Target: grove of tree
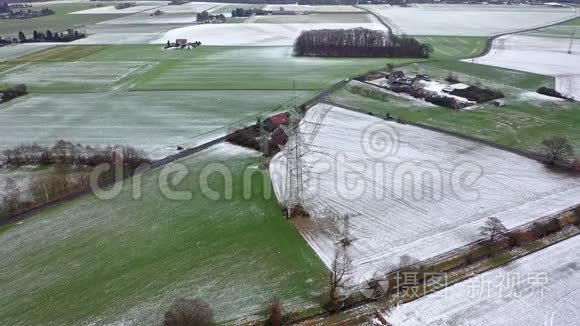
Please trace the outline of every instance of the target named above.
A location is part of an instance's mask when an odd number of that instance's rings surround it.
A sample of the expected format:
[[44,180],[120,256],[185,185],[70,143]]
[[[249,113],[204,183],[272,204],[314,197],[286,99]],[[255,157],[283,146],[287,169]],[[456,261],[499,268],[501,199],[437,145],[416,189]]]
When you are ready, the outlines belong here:
[[295,56],[343,57],[390,57],[413,58],[425,58],[429,57],[433,50],[432,46],[425,43],[421,43],[414,38],[392,35],[380,30],[372,30],[361,28],[353,29],[328,29],[303,31],[296,41],[294,47]]

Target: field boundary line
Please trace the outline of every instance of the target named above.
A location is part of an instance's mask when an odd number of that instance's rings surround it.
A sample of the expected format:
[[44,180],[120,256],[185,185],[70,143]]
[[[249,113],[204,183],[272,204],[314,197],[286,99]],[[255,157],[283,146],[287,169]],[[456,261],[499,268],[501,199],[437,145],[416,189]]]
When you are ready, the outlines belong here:
[[477,56],[466,58],[462,60],[466,60],[473,59],[483,57],[489,54],[493,46],[493,43],[497,38],[508,35],[524,33],[550,27],[556,26],[576,19],[580,17],[576,11],[573,17],[569,17],[559,21],[548,24],[549,25],[538,26],[521,30],[518,30],[497,34],[487,38],[487,42],[485,50],[481,54]]
[[391,21],[386,18],[379,15],[373,11],[364,7],[359,6],[361,5],[355,4],[357,5],[353,5],[354,7],[362,10],[368,13],[369,13],[377,19],[383,25],[388,29],[389,33],[389,35],[394,35],[393,29],[397,29],[400,30],[400,28],[395,24]]

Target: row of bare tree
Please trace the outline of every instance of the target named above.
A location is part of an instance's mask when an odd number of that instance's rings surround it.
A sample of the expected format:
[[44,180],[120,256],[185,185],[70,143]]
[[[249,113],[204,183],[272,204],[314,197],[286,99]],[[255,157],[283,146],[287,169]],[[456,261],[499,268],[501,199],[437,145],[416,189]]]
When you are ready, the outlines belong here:
[[[30,177],[25,182],[19,183],[15,178],[11,177],[6,178],[3,187],[0,203],[0,218],[17,215],[37,207],[53,202],[73,193],[86,189],[90,186],[90,176],[88,171],[84,170],[72,170],[67,167],[59,166],[49,173]],[[102,183],[104,179],[111,176],[113,172],[100,174],[98,183]]]
[[[11,177],[6,178],[0,198],[0,218],[4,218],[17,215],[49,203],[63,199],[70,195],[90,188],[90,173],[93,167],[102,164],[109,164],[109,167],[97,175],[92,181],[99,185],[105,184],[114,178],[118,179],[131,174],[139,167],[151,163],[143,151],[129,147],[117,146],[95,147],[78,145],[67,141],[59,140],[54,146],[26,145],[21,145],[11,149],[4,150],[0,162],[0,166],[9,167],[16,167],[32,165],[37,166],[49,166],[52,170],[44,174],[31,174],[26,181],[20,183],[15,179]],[[113,166],[120,168],[122,173],[117,173]]]
[[333,30],[330,29],[303,31],[296,41],[294,47],[295,56],[304,56],[343,57],[401,57],[424,58],[429,57],[433,50],[431,45],[421,43],[413,38],[390,35],[383,31],[359,28],[344,30],[345,29]]
[[35,144],[18,146],[12,149],[7,149],[3,151],[1,161],[2,165],[14,167],[28,165],[52,165],[56,164],[68,166],[96,166],[103,163],[116,164],[121,163],[129,169],[133,169],[142,164],[150,163],[144,152],[131,147],[117,146],[96,147],[88,146],[76,145],[68,141],[60,140],[52,146],[48,147]]

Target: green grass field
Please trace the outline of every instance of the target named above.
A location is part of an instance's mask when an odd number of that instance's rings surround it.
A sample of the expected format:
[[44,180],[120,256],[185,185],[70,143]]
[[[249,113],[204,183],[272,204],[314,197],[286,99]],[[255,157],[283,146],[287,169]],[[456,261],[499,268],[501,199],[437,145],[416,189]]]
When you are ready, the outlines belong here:
[[513,147],[536,152],[540,150],[542,140],[549,137],[560,136],[568,138],[575,147],[576,152],[580,152],[580,120],[580,104],[566,102],[542,101],[525,94],[507,96],[505,107],[498,107],[487,105],[471,110],[453,110],[436,106],[428,106],[422,103],[389,95],[383,96],[364,94],[349,87],[338,91],[330,96],[330,100],[336,103],[381,114],[389,113],[409,121],[418,122]]
[[439,78],[445,78],[450,72],[468,79],[486,81],[490,81],[494,83],[525,89],[534,90],[542,86],[555,87],[555,81],[554,77],[513,70],[502,68],[459,61],[434,61],[421,64],[407,66],[407,68],[428,73]]
[[434,47],[434,51],[430,59],[439,60],[455,60],[479,56],[485,50],[487,43],[487,37],[460,36],[413,36],[421,42],[430,44]]
[[30,92],[55,93],[94,92],[102,92],[116,89],[130,82],[152,67],[154,63],[140,62],[113,62],[109,63],[99,62],[43,62],[15,63],[2,64],[0,79],[5,85],[26,84]]
[[[372,70],[383,68],[388,63],[400,64],[418,61],[414,59],[344,59],[298,58],[292,56],[290,47],[217,47],[203,46],[199,49],[186,51],[166,50],[157,45],[69,46],[50,47],[3,63],[4,70],[10,69],[10,74],[0,75],[2,81],[9,84],[25,82],[33,92],[90,92],[107,90],[132,79],[130,90],[288,90],[292,89],[313,90],[323,89],[340,80]],[[140,68],[129,71],[113,69],[121,65],[131,67],[137,64]],[[74,83],[66,83],[70,79]]]
[[83,59],[87,61],[116,61],[131,60],[160,62],[156,67],[142,76],[132,89],[139,90],[248,89],[293,89],[295,84],[296,89],[323,89],[338,81],[367,71],[384,67],[388,62],[397,64],[418,61],[411,59],[343,59],[297,58],[292,56],[292,49],[288,47],[215,47],[203,46],[199,49],[188,51],[168,51],[157,45],[146,45],[142,46],[113,46]]
[[[242,171],[255,171],[260,158],[255,154],[241,154],[239,149],[229,145],[221,145],[181,161],[192,173],[172,190],[194,190],[193,200],[175,201],[165,198],[158,188],[159,170],[150,171],[143,176],[143,197],[135,201],[130,183],[125,185],[120,195],[106,202],[91,195],[50,210],[8,229],[0,227],[0,289],[0,323],[4,325],[62,325],[113,324],[158,325],[168,305],[177,297],[201,297],[214,307],[218,321],[226,321],[243,316],[259,314],[272,296],[278,296],[288,309],[319,305],[327,274],[325,268],[289,222],[283,218],[275,199],[265,199],[264,176],[257,172],[248,188],[251,199],[243,199]],[[219,174],[209,175],[208,186],[223,195],[225,185],[232,185],[233,199],[209,200],[199,186],[200,170],[209,163],[225,164],[233,174],[232,182],[225,182]]]
[[580,18],[576,18],[572,20],[570,20],[559,25],[562,26],[580,26]]
[[29,19],[4,19],[0,20],[0,35],[16,35],[20,30],[27,34],[31,34],[34,30],[43,31],[50,30],[54,32],[66,30],[68,28],[72,28],[120,17],[119,14],[94,14],[87,15],[79,14],[69,15],[68,13],[84,10],[93,7],[91,4],[62,4],[38,5],[39,8],[50,8],[57,12],[53,15]]

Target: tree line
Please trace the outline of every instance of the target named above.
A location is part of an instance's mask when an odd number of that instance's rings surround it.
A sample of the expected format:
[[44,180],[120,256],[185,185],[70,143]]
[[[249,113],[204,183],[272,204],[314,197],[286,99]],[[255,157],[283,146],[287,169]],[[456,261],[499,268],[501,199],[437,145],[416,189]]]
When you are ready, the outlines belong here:
[[254,15],[254,14],[259,16],[262,15],[267,15],[267,11],[265,11],[261,9],[251,8],[247,9],[243,8],[237,8],[231,11],[232,18],[233,17],[248,17]]
[[[59,140],[52,146],[48,147],[35,144],[18,146],[14,148],[4,150],[0,159],[0,166],[4,167],[41,166],[47,166],[55,170],[48,174],[32,175],[25,190],[14,178],[9,177],[5,180],[0,203],[0,217],[12,216],[60,199],[66,196],[79,191],[89,189],[90,183],[90,170],[99,164],[108,163],[111,168],[98,175],[96,182],[101,185],[111,178],[123,178],[123,175],[131,175],[140,167],[151,162],[142,151],[130,147],[114,146],[99,147],[76,145],[67,141]],[[117,166],[123,174],[118,175],[113,166]]]
[[0,91],[1,96],[0,97],[0,103],[8,102],[9,101],[15,98],[28,94],[27,90],[27,86],[23,84],[19,84],[14,86],[13,86],[6,89],[2,91]]
[[38,42],[69,42],[77,40],[86,37],[86,34],[82,33],[78,31],[73,31],[64,33],[62,32],[52,32],[50,29],[45,32],[41,32],[34,30],[32,34],[32,38],[28,38],[21,30],[18,34],[18,39],[19,43]]
[[31,165],[55,165],[55,164],[67,166],[88,166],[93,167],[103,163],[114,164],[118,164],[122,163],[127,169],[136,169],[140,164],[150,163],[150,161],[143,152],[132,147],[120,146],[111,146],[101,147],[85,146],[78,144],[74,144],[68,141],[58,140],[53,146],[47,147],[36,144],[24,145],[20,145],[11,149],[7,149],[2,152],[2,156],[1,165],[8,167],[15,167]]
[[199,23],[204,23],[213,22],[222,23],[226,21],[226,17],[222,14],[214,15],[209,14],[207,11],[202,11],[204,12],[198,13],[196,15],[196,21]]
[[[0,18],[5,19],[22,19],[38,17],[50,15],[56,14],[54,10],[49,8],[43,8],[39,10],[28,9],[24,10],[20,9],[21,10],[13,10],[13,9],[8,2],[0,3],[0,14],[4,14]],[[32,5],[21,4],[16,7],[19,8],[30,8]]]
[[433,50],[432,45],[421,43],[414,38],[406,37],[400,37],[388,34],[383,31],[358,28],[345,30],[344,29],[336,30],[329,30],[331,29],[303,31],[295,42],[294,49],[295,55],[300,56],[343,57],[396,57],[425,58],[429,57]]

